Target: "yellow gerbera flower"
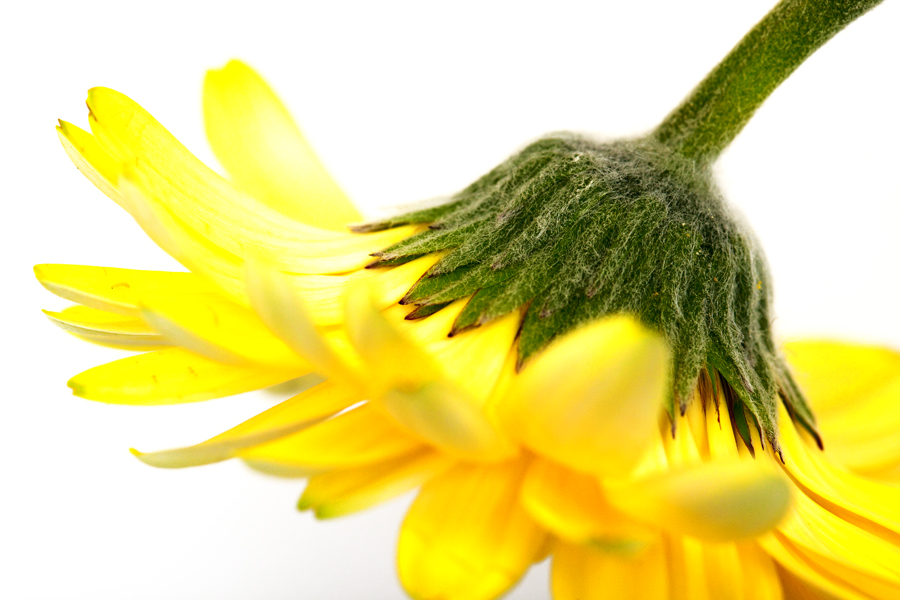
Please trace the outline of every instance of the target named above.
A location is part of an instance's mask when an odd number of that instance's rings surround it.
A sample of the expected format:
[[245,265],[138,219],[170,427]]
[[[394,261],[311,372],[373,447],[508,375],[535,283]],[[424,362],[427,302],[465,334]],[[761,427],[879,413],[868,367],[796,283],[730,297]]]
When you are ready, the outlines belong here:
[[789,0],[776,7],[653,133],[641,139],[603,144],[570,134],[544,138],[527,147],[444,204],[344,230],[361,217],[327,174],[281,103],[258,75],[236,60],[206,77],[204,108],[208,137],[229,179],[208,169],[135,102],[113,90],[97,87],[88,93],[90,133],[62,121],[57,131],[76,166],[190,272],[160,272],[71,265],[40,265],[34,270],[45,288],[77,305],[47,315],[62,328],[90,342],[142,352],[80,373],[68,383],[76,395],[110,404],[153,405],[202,401],[295,380],[304,391],[213,438],[189,447],[133,454],[151,466],[176,469],[238,458],[260,471],[309,479],[298,506],[324,519],[346,515],[419,488],[398,536],[399,580],[414,599],[490,600],[503,594],[537,561],[552,557],[552,595],[558,600],[601,598],[899,598],[900,587],[900,422],[892,408],[900,394],[900,354],[884,349],[818,341],[789,343],[785,362],[770,333],[771,289],[763,256],[751,234],[729,213],[708,168],[772,89],[829,37],[877,1],[836,2],[812,11],[807,0]]
[[118,92],[97,87],[89,92],[91,134],[65,122],[57,129],[74,164],[99,188],[130,213],[154,240],[191,270],[189,274],[68,265],[39,265],[34,271],[47,290],[79,304],[47,315],[64,329],[93,343],[146,352],[85,371],[68,383],[76,395],[103,402],[148,405],[199,401],[257,389],[308,374],[308,389],[220,435],[194,446],[135,455],[150,465],[177,469],[236,457],[263,471],[310,478],[299,504],[322,518],[343,516],[420,487],[399,534],[398,563],[401,581],[412,597],[491,599],[505,592],[533,564],[551,553],[553,596],[559,600],[595,598],[893,598],[900,597],[900,488],[888,481],[900,474],[900,423],[890,408],[900,395],[900,355],[887,350],[821,342],[794,343],[787,348],[799,380],[816,410],[830,449],[824,456],[784,413],[779,421],[780,456],[752,426],[748,445],[737,424],[754,421],[722,377],[705,370],[682,417],[657,419],[670,385],[670,350],[661,338],[628,316],[605,317],[558,339],[517,374],[515,342],[521,316],[517,310],[479,327],[447,337],[467,303],[464,298],[425,318],[410,320],[399,302],[441,255],[427,254],[400,265],[368,269],[370,255],[423,229],[415,224],[363,235],[340,232],[341,223],[359,216],[322,168],[277,97],[253,71],[238,61],[208,75],[203,102],[209,139],[231,182],[205,167],[140,106]]

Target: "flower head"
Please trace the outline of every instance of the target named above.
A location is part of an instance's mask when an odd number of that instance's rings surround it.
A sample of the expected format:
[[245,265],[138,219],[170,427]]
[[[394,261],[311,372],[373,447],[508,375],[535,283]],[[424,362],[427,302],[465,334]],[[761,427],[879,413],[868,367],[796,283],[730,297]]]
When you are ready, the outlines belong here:
[[[623,165],[638,159],[658,161],[657,146],[599,148],[581,140],[554,137],[534,145],[442,207],[346,233],[339,225],[359,215],[324,171],[275,95],[251,69],[236,61],[207,77],[204,104],[209,139],[230,180],[204,166],[141,107],[118,92],[97,87],[88,93],[91,133],[61,122],[59,136],[73,161],[94,184],[132,215],[153,240],[188,268],[187,274],[67,265],[41,265],[34,269],[43,286],[77,306],[47,315],[68,331],[92,342],[145,352],[88,370],[69,381],[76,395],[104,402],[145,405],[201,401],[305,377],[308,389],[214,438],[186,448],[134,454],[153,467],[179,468],[238,458],[265,472],[309,478],[299,506],[323,519],[345,515],[419,488],[398,538],[399,579],[413,598],[493,599],[509,589],[532,564],[552,554],[555,598],[781,598],[785,593],[886,598],[900,595],[900,490],[882,480],[895,474],[900,458],[897,423],[885,421],[880,435],[862,441],[862,424],[896,398],[900,359],[886,351],[816,343],[791,346],[799,387],[770,342],[762,261],[749,240],[727,215],[718,218],[719,200],[703,182],[687,182],[697,205],[683,215],[651,192],[623,204],[621,186],[643,185]],[[622,252],[603,278],[564,291],[594,308],[550,310],[537,299],[550,280],[569,282],[590,257],[590,248]],[[725,256],[733,268],[720,305],[678,311],[697,294],[678,295]],[[839,438],[832,463],[810,443],[813,428],[798,388],[805,387],[826,431]],[[862,379],[821,368],[822,362],[853,360],[863,365]],[[593,246],[583,244],[579,226],[598,223]],[[550,208],[519,202],[537,194],[551,197]],[[701,299],[718,298],[715,284],[705,281]],[[550,230],[562,246],[541,246]],[[604,273],[602,260],[584,273]],[[608,302],[599,309],[584,298]]]

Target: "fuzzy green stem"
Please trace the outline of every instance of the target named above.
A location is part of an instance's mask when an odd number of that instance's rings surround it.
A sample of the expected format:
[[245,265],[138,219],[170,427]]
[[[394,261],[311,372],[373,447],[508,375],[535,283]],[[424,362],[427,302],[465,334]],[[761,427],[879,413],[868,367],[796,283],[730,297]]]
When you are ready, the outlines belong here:
[[733,140],[768,96],[804,61],[816,50],[852,21],[883,0],[783,0],[768,13],[706,77],[676,109],[666,117],[653,134],[656,139],[688,158],[703,162],[712,162]]

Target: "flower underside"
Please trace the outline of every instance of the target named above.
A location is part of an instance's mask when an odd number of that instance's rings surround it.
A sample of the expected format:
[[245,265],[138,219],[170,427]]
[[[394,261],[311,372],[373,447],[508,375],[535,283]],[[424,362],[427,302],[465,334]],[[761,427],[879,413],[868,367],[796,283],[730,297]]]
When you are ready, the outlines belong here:
[[[733,220],[706,174],[695,172],[665,148],[646,141],[600,145],[569,136],[539,141],[457,196],[448,205],[358,229],[383,231],[354,235],[343,230],[359,214],[328,175],[275,95],[252,69],[235,61],[206,76],[203,105],[209,139],[229,179],[207,168],[133,100],[99,87],[88,92],[90,133],[61,121],[59,137],[76,166],[191,272],[163,272],[74,265],[38,265],[34,272],[47,290],[78,304],[47,315],[62,328],[93,343],[143,352],[89,369],[68,382],[75,395],[101,402],[144,406],[202,401],[295,380],[303,390],[211,439],[186,447],[133,454],[150,466],[182,469],[236,458],[265,473],[309,479],[298,506],[322,518],[347,516],[418,488],[400,531],[396,554],[399,579],[412,598],[495,600],[534,564],[552,554],[552,594],[556,600],[820,597],[894,599],[900,589],[899,421],[892,409],[900,395],[900,354],[884,349],[817,342],[787,345],[787,353],[828,439],[828,452],[815,451],[774,400],[779,390],[794,413],[811,418],[769,339],[766,267],[750,236]],[[771,433],[777,409],[783,460],[777,461],[774,444],[750,457]],[[672,428],[658,420],[667,396]]]
[[442,205],[356,227],[357,232],[378,231],[411,224],[428,224],[428,228],[382,250],[369,268],[394,266],[437,252],[442,256],[411,288],[400,302],[416,306],[406,319],[426,318],[457,300],[471,296],[454,322],[450,337],[522,308],[518,345],[519,370],[554,339],[580,325],[615,313],[630,313],[665,336],[672,349],[672,389],[667,408],[673,424],[676,409],[683,415],[700,380],[725,388],[732,420],[747,446],[752,448],[749,427],[754,425],[777,450],[777,397],[781,398],[792,417],[819,440],[812,414],[774,345],[770,325],[771,288],[764,258],[752,235],[728,210],[708,171],[649,139],[601,144],[568,133],[536,141]]

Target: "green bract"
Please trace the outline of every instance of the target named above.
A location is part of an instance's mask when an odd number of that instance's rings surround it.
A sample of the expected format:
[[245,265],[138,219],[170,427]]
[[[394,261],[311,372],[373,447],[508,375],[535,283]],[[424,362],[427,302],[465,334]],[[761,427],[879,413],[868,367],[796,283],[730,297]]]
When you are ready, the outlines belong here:
[[587,321],[622,312],[635,314],[647,325],[664,334],[673,350],[671,412],[685,410],[700,379],[725,385],[730,414],[750,447],[747,417],[776,446],[776,398],[780,395],[801,423],[814,432],[814,419],[772,343],[770,325],[771,288],[764,258],[751,233],[728,210],[708,170],[651,139],[600,144],[574,135],[557,135],[533,143],[464,190],[447,204],[359,227],[367,232],[412,223],[428,223],[428,229],[381,251],[373,267],[404,262],[432,252],[446,253],[409,291],[401,302],[416,306],[407,319],[426,317],[458,299],[470,297],[453,325],[450,335],[484,324],[515,310],[524,309],[518,344],[519,368],[556,337]]
[[666,337],[673,351],[672,386],[668,412],[685,411],[698,386],[721,387],[733,425],[751,450],[751,426],[777,450],[777,404],[780,398],[794,419],[819,440],[812,414],[774,344],[771,329],[771,288],[763,255],[749,230],[734,217],[713,182],[710,167],[772,91],[823,43],[882,0],[783,0],[739,42],[732,51],[648,137],[603,144],[570,134],[552,136],[533,143],[442,205],[358,227],[356,231],[372,231],[413,223],[428,224],[428,229],[380,252],[371,267],[396,265],[438,251],[445,254],[408,292],[401,303],[416,305],[407,319],[426,318],[457,299],[468,298],[449,335],[479,326],[517,309],[523,312],[518,341],[519,369],[555,337],[587,321],[622,311],[633,314]]

